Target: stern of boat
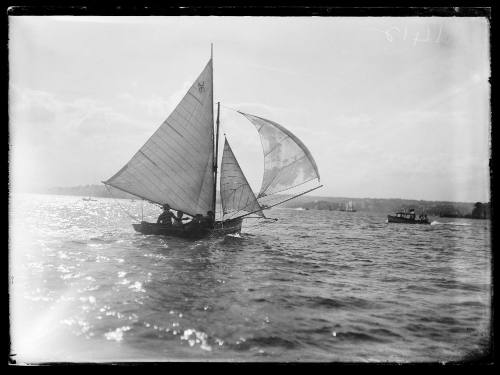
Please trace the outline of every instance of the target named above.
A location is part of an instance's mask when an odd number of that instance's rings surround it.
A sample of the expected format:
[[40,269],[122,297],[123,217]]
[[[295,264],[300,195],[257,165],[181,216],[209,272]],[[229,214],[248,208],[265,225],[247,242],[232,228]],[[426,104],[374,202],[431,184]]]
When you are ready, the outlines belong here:
[[153,234],[153,227],[150,223],[143,221],[140,223],[136,224],[132,224],[133,227],[135,231],[144,234]]
[[236,218],[238,219],[229,220],[221,222],[216,222],[214,230],[215,233],[219,235],[224,235],[229,234],[240,233],[241,231],[243,219],[241,218]]

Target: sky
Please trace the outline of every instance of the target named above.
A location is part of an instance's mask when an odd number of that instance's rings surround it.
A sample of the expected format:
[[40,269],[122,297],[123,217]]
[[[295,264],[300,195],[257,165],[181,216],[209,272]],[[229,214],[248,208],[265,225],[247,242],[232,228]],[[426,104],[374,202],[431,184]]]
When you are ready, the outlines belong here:
[[210,43],[214,45],[214,99],[221,102],[221,126],[254,191],[259,189],[262,176],[263,157],[258,134],[249,122],[228,108],[240,110],[278,122],[294,133],[308,148],[316,161],[323,186],[313,195],[361,198],[395,198],[456,201],[489,201],[490,115],[490,66],[489,25],[486,18],[436,17],[278,17],[141,17],[9,16],[9,158],[11,191],[37,190],[48,187],[96,184],[111,177],[125,164],[164,121],[203,69],[210,57]]

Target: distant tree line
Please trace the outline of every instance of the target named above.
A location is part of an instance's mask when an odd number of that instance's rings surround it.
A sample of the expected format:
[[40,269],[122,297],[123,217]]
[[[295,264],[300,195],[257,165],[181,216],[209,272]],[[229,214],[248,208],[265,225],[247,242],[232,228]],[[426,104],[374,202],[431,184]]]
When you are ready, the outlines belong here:
[[490,218],[490,203],[473,202],[447,202],[399,199],[355,198],[341,198],[309,197],[300,197],[285,204],[285,207],[335,211],[344,210],[347,202],[352,201],[354,210],[359,211],[389,213],[395,212],[401,210],[415,209],[417,213],[423,212],[430,216],[451,217],[476,218],[481,218],[486,219]]
[[[490,202],[486,203],[476,202],[474,206],[474,208],[470,216],[471,218],[482,219],[490,219],[491,217],[491,213]],[[466,217],[470,217],[467,214]]]
[[[305,195],[285,203],[282,207],[337,211],[345,209],[346,205],[349,201],[353,201],[353,208],[357,211],[388,213],[392,213],[404,209],[408,210],[412,208],[418,213],[423,212],[430,216],[474,218],[483,219],[489,219],[491,215],[490,203],[473,202],[448,202],[434,201],[412,200],[395,198],[391,199],[373,198],[322,197],[309,196]],[[84,186],[64,187],[57,187],[46,189],[40,193],[49,194],[86,196],[112,198],[137,199],[137,197],[114,188],[109,187],[107,188],[103,185],[82,185]]]

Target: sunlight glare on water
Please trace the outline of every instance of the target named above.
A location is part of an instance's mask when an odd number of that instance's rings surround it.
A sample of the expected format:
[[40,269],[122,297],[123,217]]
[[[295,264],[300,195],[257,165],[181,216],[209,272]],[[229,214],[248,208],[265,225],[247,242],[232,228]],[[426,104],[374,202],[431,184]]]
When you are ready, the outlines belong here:
[[490,221],[435,218],[430,226],[387,224],[385,214],[310,210],[272,209],[268,216],[280,219],[260,226],[250,220],[246,222],[241,235],[195,241],[155,236],[145,236],[134,232],[131,220],[121,208],[140,214],[140,202],[99,198],[95,201],[83,201],[80,196],[19,195],[12,198],[10,216],[10,294],[12,350],[15,360],[24,363],[55,361],[168,361],[176,360],[297,361],[413,361],[455,361],[480,355],[489,345],[491,282]]

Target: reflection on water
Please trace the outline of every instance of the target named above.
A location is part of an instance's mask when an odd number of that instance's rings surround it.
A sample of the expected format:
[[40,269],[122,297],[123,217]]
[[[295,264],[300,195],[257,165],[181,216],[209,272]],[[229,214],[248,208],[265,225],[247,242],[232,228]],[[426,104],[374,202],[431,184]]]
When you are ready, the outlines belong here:
[[140,202],[121,201],[119,206],[112,200],[83,201],[77,197],[25,195],[14,198],[10,217],[11,323],[13,349],[19,361],[134,361],[155,360],[322,361],[450,361],[473,357],[483,352],[489,343],[490,299],[490,223],[482,220],[436,220],[429,226],[385,224],[385,214],[275,209],[269,213],[281,220],[262,226],[248,221],[241,235],[197,241],[142,235],[133,232],[130,220],[120,205],[140,213]]

